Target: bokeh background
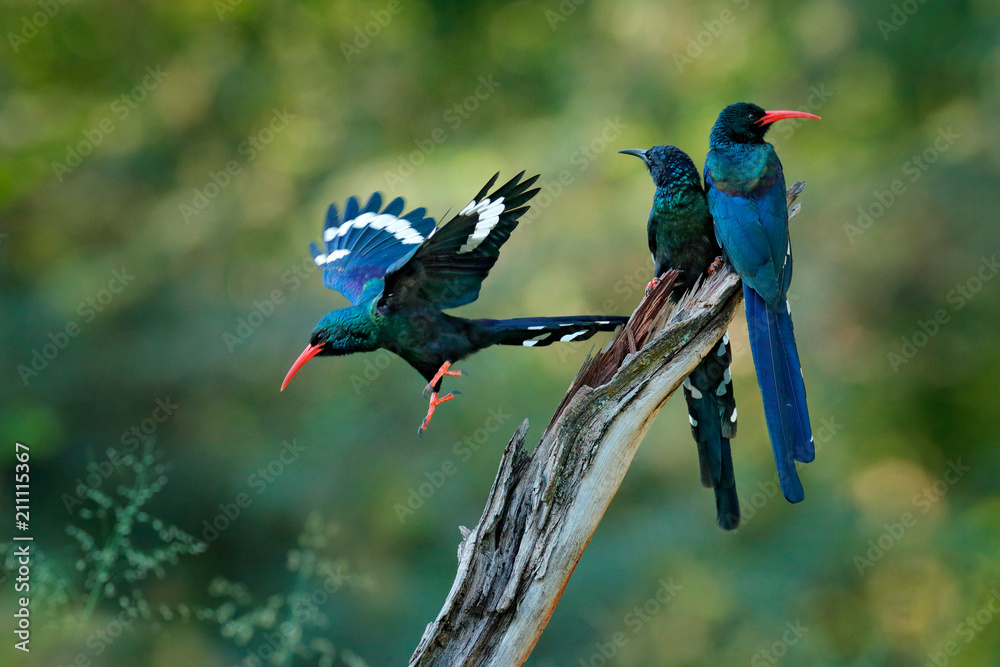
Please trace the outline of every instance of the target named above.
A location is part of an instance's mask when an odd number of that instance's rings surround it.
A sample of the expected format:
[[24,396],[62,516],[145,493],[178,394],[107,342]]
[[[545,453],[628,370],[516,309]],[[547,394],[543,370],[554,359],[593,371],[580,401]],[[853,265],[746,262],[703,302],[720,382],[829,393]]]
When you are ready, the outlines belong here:
[[[771,133],[789,178],[808,182],[792,232],[796,263],[792,303],[819,453],[801,472],[807,499],[795,507],[780,498],[741,315],[732,326],[741,431],[733,447],[745,526],[730,535],[715,527],[712,494],[702,487],[682,401],[673,399],[657,419],[530,660],[531,665],[1000,665],[1000,488],[997,422],[1000,168],[1000,4],[987,0],[949,2],[557,0],[514,2],[112,2],[6,2],[0,15],[0,342],[0,403],[3,581],[0,602],[4,665],[403,664],[443,602],[455,572],[459,527],[477,522],[505,442],[525,417],[534,443],[592,343],[537,350],[493,348],[460,364],[471,375],[445,385],[464,394],[441,408],[423,439],[414,434],[426,407],[420,376],[387,353],[314,360],[279,394],[278,385],[320,316],[346,301],[322,286],[307,254],[329,203],[379,190],[439,216],[462,207],[493,173],[538,172],[546,190],[508,244],[477,302],[460,311],[471,317],[631,312],[651,271],[644,229],[653,186],[640,162],[615,150],[672,142],[703,163],[709,129],[722,106],[740,100],[817,112],[824,120],[778,124]],[[31,447],[32,651],[14,651],[13,489],[15,440]]]

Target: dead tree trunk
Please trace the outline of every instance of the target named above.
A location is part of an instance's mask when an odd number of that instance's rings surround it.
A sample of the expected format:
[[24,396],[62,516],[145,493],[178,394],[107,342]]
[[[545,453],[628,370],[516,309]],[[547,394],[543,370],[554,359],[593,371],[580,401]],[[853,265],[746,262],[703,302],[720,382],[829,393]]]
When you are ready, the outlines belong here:
[[[676,306],[666,301],[676,273],[668,273],[637,308],[623,332],[582,367],[533,453],[528,455],[523,447],[528,423],[522,423],[506,447],[482,517],[471,531],[464,529],[456,578],[438,617],[427,628],[410,661],[411,667],[474,665],[505,667],[524,664],[549,620],[576,565],[619,486],[649,426],[663,405],[725,332],[743,298],[739,279],[728,265],[704,281]],[[798,181],[788,191],[790,207],[803,186]],[[799,209],[791,207],[790,218]]]

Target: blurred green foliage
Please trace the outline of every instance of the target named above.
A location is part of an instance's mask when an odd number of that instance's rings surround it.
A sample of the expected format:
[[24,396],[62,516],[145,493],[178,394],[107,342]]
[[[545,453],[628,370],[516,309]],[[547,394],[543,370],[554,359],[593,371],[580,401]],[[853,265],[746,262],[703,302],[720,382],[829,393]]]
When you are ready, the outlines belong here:
[[[123,470],[101,473],[109,446],[126,455],[153,434],[170,480],[144,509],[207,544],[135,585],[154,608],[216,608],[219,582],[246,581],[247,620],[292,603],[300,573],[288,560],[308,515],[318,509],[339,528],[326,550],[369,583],[340,588],[323,601],[319,651],[341,646],[346,664],[402,665],[442,603],[455,573],[458,526],[476,523],[506,440],[525,416],[537,438],[589,348],[589,343],[538,350],[493,348],[461,364],[472,375],[451,382],[464,396],[441,408],[423,440],[413,435],[426,407],[418,374],[397,358],[376,354],[312,361],[280,395],[278,384],[321,315],[345,301],[322,287],[307,252],[329,203],[380,189],[441,216],[464,205],[492,173],[539,172],[545,188],[466,316],[631,313],[650,271],[644,226],[653,187],[640,164],[613,151],[672,142],[702,161],[711,124],[724,104],[746,99],[770,108],[807,108],[824,119],[772,131],[787,177],[809,182],[792,232],[797,269],[791,295],[819,450],[815,463],[801,468],[807,501],[791,507],[777,493],[742,317],[732,327],[741,422],[734,454],[746,525],[733,535],[716,529],[711,493],[698,485],[696,456],[681,403],[674,399],[657,420],[531,658],[532,665],[836,665],[997,664],[1000,518],[995,390],[1000,371],[997,213],[1000,208],[1000,4],[986,0],[948,2],[559,0],[518,2],[87,2],[5,2],[0,67],[0,342],[2,346],[0,494],[12,498],[14,440],[31,444],[31,531],[49,572],[72,571],[80,552],[65,527],[81,523],[72,502],[79,482],[112,493]],[[94,665],[231,665],[247,652],[210,623],[173,618],[135,624],[96,656],[93,634],[112,625],[121,607],[109,597],[72,628],[50,631],[38,598],[31,655],[12,647],[13,579],[0,596],[3,664],[64,665],[82,655]],[[91,592],[69,573],[57,609],[78,621]],[[0,542],[13,535],[11,512],[4,512]],[[663,581],[679,589],[661,604]]]

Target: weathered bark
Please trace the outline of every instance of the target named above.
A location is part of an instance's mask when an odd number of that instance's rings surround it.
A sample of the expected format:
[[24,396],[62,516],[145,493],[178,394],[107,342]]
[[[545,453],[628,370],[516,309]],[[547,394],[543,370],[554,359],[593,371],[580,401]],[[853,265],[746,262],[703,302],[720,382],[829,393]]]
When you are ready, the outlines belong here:
[[[530,455],[523,449],[528,422],[522,423],[505,450],[481,520],[470,532],[462,528],[464,538],[458,549],[458,573],[440,614],[427,628],[410,662],[411,666],[487,665],[501,667],[524,664],[549,620],[576,565],[619,486],[649,426],[666,401],[725,332],[743,298],[739,280],[728,265],[706,279],[676,305],[666,301],[676,273],[670,272],[643,300],[622,332],[604,349],[586,363],[571,386],[536,449]],[[788,190],[790,206],[803,187],[799,181]]]

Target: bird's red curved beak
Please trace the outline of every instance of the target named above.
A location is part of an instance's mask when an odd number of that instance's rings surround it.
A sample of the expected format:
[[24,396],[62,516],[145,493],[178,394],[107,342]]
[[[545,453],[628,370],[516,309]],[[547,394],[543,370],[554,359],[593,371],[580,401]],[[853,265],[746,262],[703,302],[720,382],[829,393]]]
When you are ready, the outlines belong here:
[[322,345],[308,345],[295,361],[288,372],[281,386],[280,391],[283,391],[297,371],[309,360],[320,352]]
[[817,115],[806,112],[794,110],[768,110],[762,118],[756,122],[759,125],[767,125],[776,121],[784,119],[796,118],[817,119],[822,119]]

